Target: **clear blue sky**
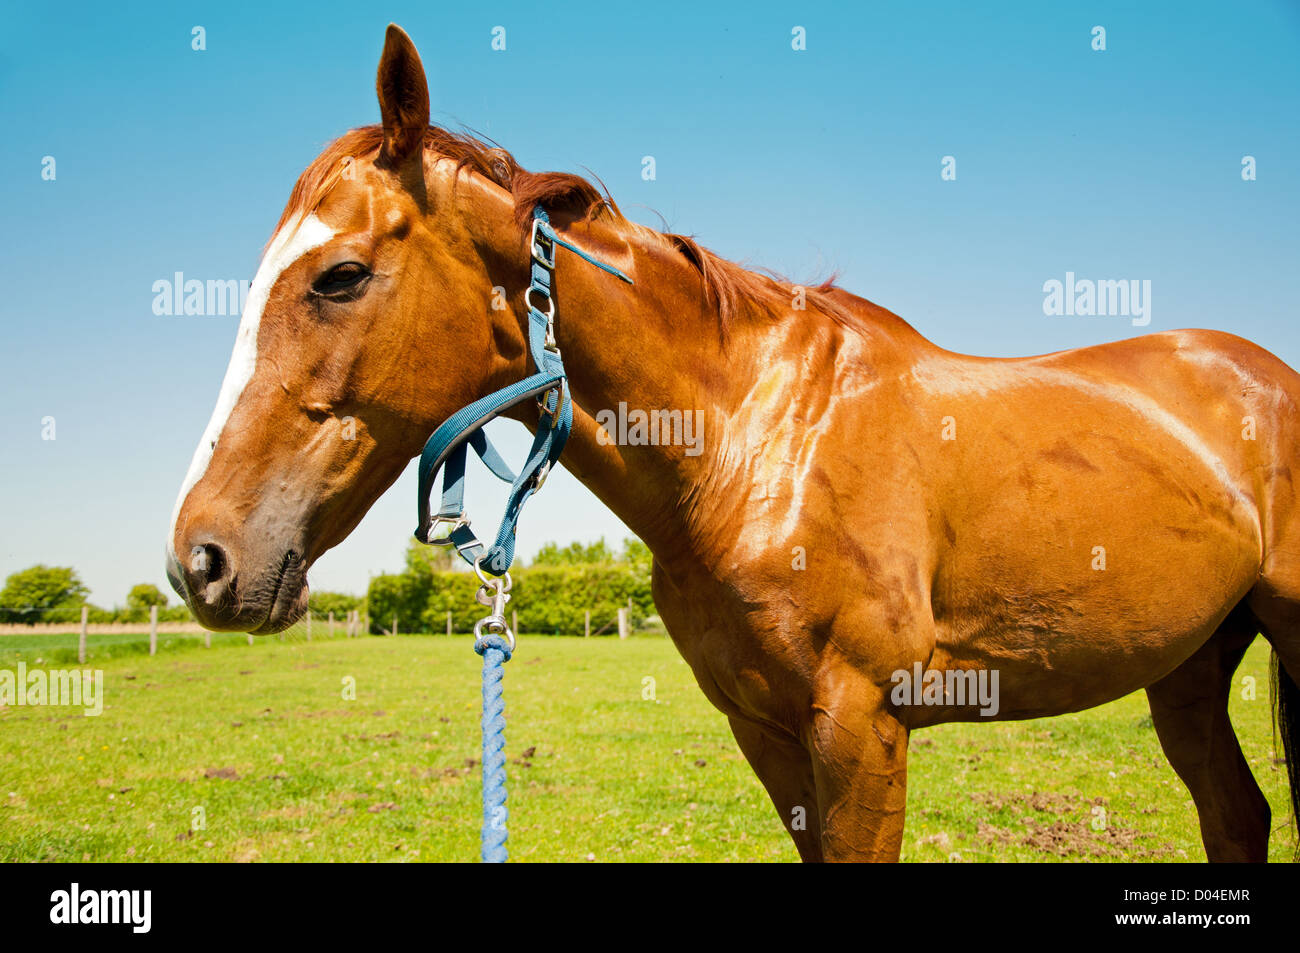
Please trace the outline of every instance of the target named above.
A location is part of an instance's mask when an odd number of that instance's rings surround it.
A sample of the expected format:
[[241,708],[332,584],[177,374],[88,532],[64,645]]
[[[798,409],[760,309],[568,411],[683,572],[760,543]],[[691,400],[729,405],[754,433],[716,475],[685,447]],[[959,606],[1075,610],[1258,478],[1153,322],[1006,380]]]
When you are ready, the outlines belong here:
[[[78,567],[100,604],[120,603],[133,582],[165,584],[161,553],[175,495],[213,405],[232,347],[237,317],[156,317],[151,284],[178,271],[195,278],[250,278],[295,177],[327,141],[352,126],[378,121],[373,79],[387,21],[404,25],[420,49],[430,79],[435,121],[477,128],[513,151],[527,168],[595,171],[632,218],[693,234],[722,254],[804,279],[838,270],[842,286],[890,307],[944,347],[991,355],[1031,354],[1182,326],[1218,327],[1249,337],[1300,367],[1296,285],[1300,271],[1300,6],[1287,1],[1243,3],[946,3],[827,5],[798,3],[494,4],[409,3],[12,5],[0,43],[0,196],[6,287],[0,299],[0,576],[39,561]],[[363,592],[370,574],[397,569],[414,521],[414,480],[409,470],[347,541],[312,570],[314,587]],[[1150,279],[1153,321],[1143,330],[1118,317],[1045,317],[1042,284],[1071,270],[1081,277]],[[547,540],[621,538],[622,526],[573,479],[560,474],[530,506],[519,532],[525,557]],[[485,480],[468,498],[478,526],[499,514],[500,493]],[[516,455],[527,439],[517,425],[496,424]],[[940,180],[941,156],[957,158],[957,181]],[[1241,180],[1241,156],[1257,157],[1258,180]],[[642,156],[656,157],[657,180],[641,180]],[[491,29],[506,27],[507,51],[491,50]],[[791,50],[793,26],[807,28],[807,50]],[[1093,26],[1105,26],[1107,51],[1091,50]],[[206,51],[191,50],[192,26],[206,28]],[[41,180],[43,156],[56,157],[57,179]],[[56,418],[56,441],[40,439],[44,416]]]

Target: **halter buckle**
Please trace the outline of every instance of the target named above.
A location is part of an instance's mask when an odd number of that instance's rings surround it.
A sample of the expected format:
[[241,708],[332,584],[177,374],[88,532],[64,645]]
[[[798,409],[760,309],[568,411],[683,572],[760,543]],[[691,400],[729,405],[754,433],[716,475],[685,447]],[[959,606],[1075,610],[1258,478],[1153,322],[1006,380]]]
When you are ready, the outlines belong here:
[[549,474],[551,466],[551,462],[547,459],[538,470],[533,481],[533,488],[534,492],[540,490]]
[[[552,415],[551,430],[559,427],[560,411],[564,396],[567,379],[562,378],[555,387],[546,391],[535,399],[540,412]],[[548,400],[553,393],[556,398],[554,410],[548,405]]]
[[[555,243],[541,228],[543,222],[538,218],[534,218],[530,238],[530,251],[532,258],[548,270],[553,270],[555,266]],[[550,251],[550,257],[545,256],[547,246]],[[539,234],[542,239],[539,243]]]

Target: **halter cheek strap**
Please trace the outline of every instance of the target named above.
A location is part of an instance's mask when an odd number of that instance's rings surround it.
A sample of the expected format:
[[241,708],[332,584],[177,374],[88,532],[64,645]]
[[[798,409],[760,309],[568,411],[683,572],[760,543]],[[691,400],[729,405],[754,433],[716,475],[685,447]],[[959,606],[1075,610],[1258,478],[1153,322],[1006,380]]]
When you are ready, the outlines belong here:
[[[475,401],[452,415],[428,438],[419,462],[418,525],[414,535],[423,543],[454,546],[467,562],[500,577],[513,563],[517,523],[524,504],[541,486],[566,444],[572,424],[572,402],[568,391],[566,373],[554,335],[555,305],[553,294],[556,246],[564,247],[595,266],[631,284],[632,280],[620,270],[596,259],[556,234],[544,209],[535,208],[530,243],[531,281],[526,293],[529,348],[537,373]],[[512,484],[506,508],[493,545],[487,547],[473,534],[463,506],[466,459],[470,447],[497,478]],[[508,408],[538,397],[539,424],[526,461],[516,477],[481,429]],[[443,490],[438,514],[430,516],[432,485],[440,468],[443,472]],[[452,527],[445,536],[434,536],[444,524]]]

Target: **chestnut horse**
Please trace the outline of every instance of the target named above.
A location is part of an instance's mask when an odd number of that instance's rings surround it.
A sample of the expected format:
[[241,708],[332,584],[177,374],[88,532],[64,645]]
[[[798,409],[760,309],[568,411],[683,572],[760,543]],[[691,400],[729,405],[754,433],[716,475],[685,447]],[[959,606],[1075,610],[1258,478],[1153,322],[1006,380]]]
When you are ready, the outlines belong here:
[[[634,278],[630,286],[562,251],[556,267],[557,338],[567,366],[575,416],[565,465],[651,547],[655,605],[707,698],[720,708],[805,860],[897,860],[903,836],[908,735],[940,722],[1030,718],[1080,711],[1145,688],[1161,745],[1193,797],[1210,860],[1266,860],[1271,812],[1246,763],[1226,713],[1232,675],[1260,631],[1274,648],[1275,690],[1296,800],[1295,740],[1300,731],[1300,515],[1292,468],[1300,441],[1300,377],[1271,353],[1228,333],[1188,329],[1026,359],[986,359],[943,351],[889,311],[828,284],[807,290],[747,271],[682,237],[634,225],[582,177],[525,171],[502,149],[430,126],[426,76],[410,38],[390,25],[377,74],[382,126],[354,129],[329,146],[299,178],[253,282],[218,403],[179,495],[170,536],[168,575],[206,627],[269,633],[290,625],[307,607],[306,569],[347,535],[442,422],[459,407],[531,374],[523,298],[529,282],[528,222],[539,203],[566,239]],[[704,436],[696,452],[674,440],[618,442],[596,420],[621,404],[639,411],[700,411]],[[532,429],[538,410],[531,403],[509,414]],[[975,702],[975,683],[996,688],[994,705]]]

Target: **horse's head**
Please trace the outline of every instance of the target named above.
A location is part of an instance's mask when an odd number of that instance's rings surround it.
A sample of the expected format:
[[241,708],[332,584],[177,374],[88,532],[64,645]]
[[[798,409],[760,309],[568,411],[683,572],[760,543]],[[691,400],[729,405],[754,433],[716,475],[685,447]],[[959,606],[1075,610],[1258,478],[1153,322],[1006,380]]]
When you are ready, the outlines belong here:
[[[382,492],[395,480],[431,430],[455,409],[524,372],[525,340],[512,309],[502,308],[499,287],[526,273],[526,247],[509,192],[497,184],[516,170],[508,156],[466,138],[429,128],[429,93],[420,59],[406,33],[390,25],[377,76],[383,126],[353,130],[328,148],[301,176],[251,285],[225,381],[177,500],[168,547],[168,577],[203,625],[217,629],[275,632],[294,622],[307,607],[306,570],[323,552],[342,541]],[[519,256],[491,251],[508,233]],[[456,213],[472,201],[473,215]],[[480,175],[460,175],[466,164]]]

